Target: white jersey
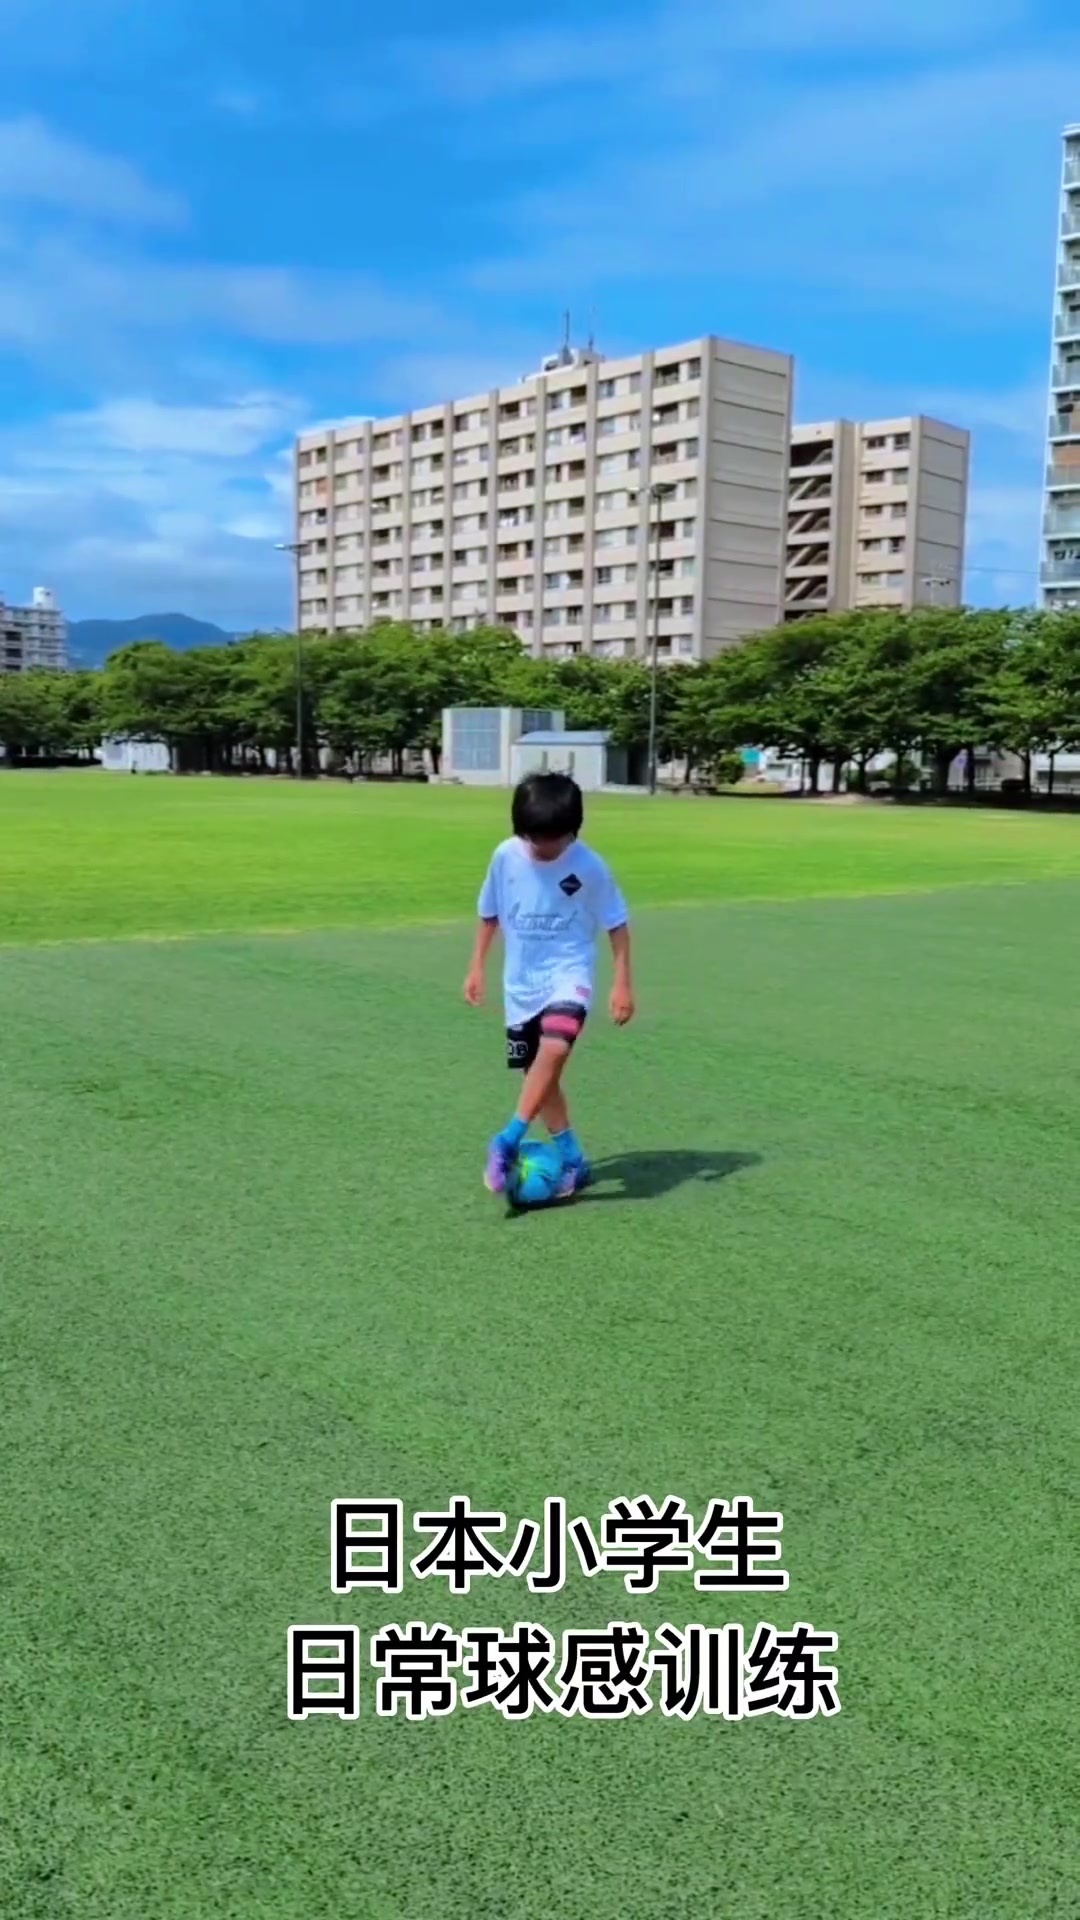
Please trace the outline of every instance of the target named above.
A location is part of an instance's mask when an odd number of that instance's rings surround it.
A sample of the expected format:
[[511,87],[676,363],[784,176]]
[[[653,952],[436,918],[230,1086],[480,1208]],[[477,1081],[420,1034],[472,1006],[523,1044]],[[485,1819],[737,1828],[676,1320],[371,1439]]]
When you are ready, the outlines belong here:
[[505,944],[504,987],[507,1026],[523,1025],[553,1003],[576,1002],[588,1010],[593,990],[598,935],[624,926],[628,918],[624,901],[604,860],[580,841],[575,841],[557,860],[544,862],[534,857],[525,841],[514,837],[503,842],[494,853],[479,898],[479,917],[498,920]]

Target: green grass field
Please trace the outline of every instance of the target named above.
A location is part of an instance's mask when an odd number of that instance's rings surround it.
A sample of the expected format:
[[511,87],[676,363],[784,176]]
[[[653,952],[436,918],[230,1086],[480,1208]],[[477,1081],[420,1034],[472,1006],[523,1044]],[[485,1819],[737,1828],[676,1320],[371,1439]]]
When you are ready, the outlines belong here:
[[[1076,1517],[1080,1430],[1076,1187],[1080,822],[974,815],[630,800],[593,808],[591,837],[615,862],[637,914],[639,1022],[621,1035],[597,1020],[571,1070],[581,1130],[601,1166],[597,1191],[570,1209],[509,1221],[478,1183],[484,1142],[508,1106],[495,975],[490,1009],[472,1014],[459,999],[479,870],[504,817],[506,795],[59,776],[0,779],[0,996],[4,1136],[0,1300],[0,1915],[15,1920],[834,1920],[1009,1920],[1080,1912]],[[417,1725],[375,1717],[366,1658],[358,1721],[287,1721],[285,1642],[290,1623],[445,1621],[453,1630],[535,1619],[551,1629],[734,1619],[836,1631],[842,1713],[827,1722],[501,1720],[489,1706]],[[747,1495],[782,1512],[790,1593],[725,1599],[672,1574],[642,1599],[573,1570],[558,1596],[481,1580],[466,1599],[408,1577],[402,1595],[331,1595],[328,1510],[335,1496],[399,1495],[409,1513],[464,1493],[519,1520],[556,1493],[596,1525],[612,1497]]]

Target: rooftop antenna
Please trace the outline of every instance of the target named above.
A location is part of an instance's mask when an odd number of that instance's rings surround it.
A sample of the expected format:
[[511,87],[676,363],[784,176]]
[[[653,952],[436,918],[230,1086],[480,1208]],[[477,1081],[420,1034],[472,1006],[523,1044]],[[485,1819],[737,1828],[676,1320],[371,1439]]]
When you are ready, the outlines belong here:
[[572,331],[572,314],[568,308],[564,314],[564,340],[561,354],[562,364],[567,367],[573,364],[573,355],[571,343]]
[[590,314],[590,329],[588,339],[588,351],[591,355],[595,353],[596,333],[596,309],[594,305]]

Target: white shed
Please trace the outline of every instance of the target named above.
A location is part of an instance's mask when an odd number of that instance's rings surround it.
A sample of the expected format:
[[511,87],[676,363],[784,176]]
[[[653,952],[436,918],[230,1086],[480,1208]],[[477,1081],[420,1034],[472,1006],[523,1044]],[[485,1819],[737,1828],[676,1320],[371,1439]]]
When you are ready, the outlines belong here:
[[629,784],[626,749],[611,745],[611,733],[598,731],[536,731],[524,734],[513,744],[510,755],[512,780],[515,785],[529,773],[547,771],[569,773],[583,791],[595,791],[608,786],[624,786]]
[[448,708],[443,711],[443,745],[440,773],[442,779],[469,785],[508,786],[517,782],[512,770],[513,748],[523,734],[540,731],[561,733],[565,719],[561,711],[549,711],[475,707],[471,708]]
[[114,736],[103,739],[101,743],[101,763],[104,770],[122,772],[169,772],[171,768],[169,749],[163,741],[146,741]]

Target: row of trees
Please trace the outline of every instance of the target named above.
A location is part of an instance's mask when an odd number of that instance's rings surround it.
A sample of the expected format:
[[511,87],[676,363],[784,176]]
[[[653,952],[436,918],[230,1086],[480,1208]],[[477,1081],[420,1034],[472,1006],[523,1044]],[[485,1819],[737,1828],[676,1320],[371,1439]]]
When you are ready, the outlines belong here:
[[[815,789],[822,765],[857,785],[874,758],[886,752],[900,770],[918,753],[943,792],[955,759],[966,753],[973,784],[976,747],[1017,754],[1028,788],[1033,754],[1080,746],[1080,613],[927,609],[906,615],[882,610],[821,617],[778,628],[704,664],[665,667],[659,682],[658,735],[661,760],[681,763],[686,779],[731,769],[731,756],[747,746],[768,747],[803,760]],[[317,747],[361,772],[382,761],[400,773],[410,753],[424,752],[438,771],[442,709],[453,704],[562,707],[570,726],[609,729],[619,744],[640,749],[647,737],[650,679],[646,665],[587,656],[551,661],[529,658],[515,634],[499,629],[429,634],[387,622],[364,634],[304,638],[300,679],[306,771],[312,771]],[[298,652],[293,638],[273,635],[181,654],[150,640],[115,653],[101,671],[0,676],[0,737],[15,756],[56,756],[91,751],[105,733],[167,742],[177,768],[222,772],[243,768],[296,767]]]

